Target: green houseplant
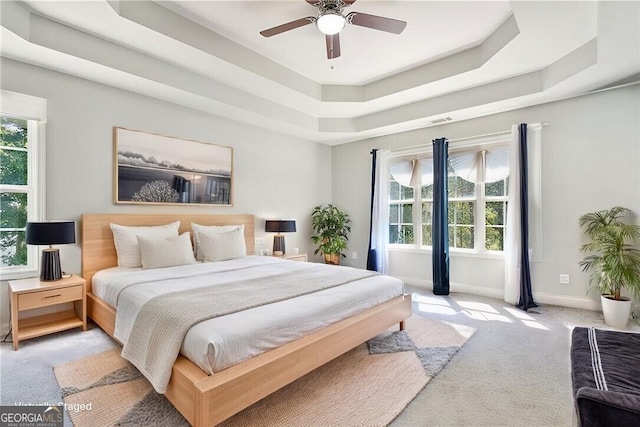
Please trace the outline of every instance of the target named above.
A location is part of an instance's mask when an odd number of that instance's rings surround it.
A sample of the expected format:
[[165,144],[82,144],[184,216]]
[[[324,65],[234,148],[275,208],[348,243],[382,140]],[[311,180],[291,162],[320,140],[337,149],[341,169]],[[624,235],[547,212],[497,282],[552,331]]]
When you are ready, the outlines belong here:
[[338,265],[341,257],[346,257],[342,252],[347,249],[348,234],[350,231],[350,223],[351,221],[346,213],[329,203],[328,205],[318,206],[314,208],[311,216],[312,220],[312,225],[315,234],[310,238],[318,247],[313,254],[323,253],[325,263]]
[[579,264],[584,272],[591,272],[590,280],[591,290],[596,291],[600,294],[606,324],[613,327],[622,328],[626,327],[631,309],[631,302],[629,298],[621,296],[621,290],[625,289],[635,296],[640,298],[640,251],[635,246],[640,238],[640,225],[625,223],[622,219],[631,213],[629,209],[621,207],[614,207],[609,210],[598,211],[582,215],[579,220],[579,224],[589,238],[589,242],[581,246],[581,251],[589,254]]

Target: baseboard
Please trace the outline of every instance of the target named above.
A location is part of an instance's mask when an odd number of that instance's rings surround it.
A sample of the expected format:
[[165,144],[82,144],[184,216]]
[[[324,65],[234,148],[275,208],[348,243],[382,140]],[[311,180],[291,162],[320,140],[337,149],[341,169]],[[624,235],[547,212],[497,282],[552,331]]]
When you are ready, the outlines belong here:
[[597,311],[601,311],[601,305],[599,301],[587,298],[551,294],[538,292],[534,292],[533,295],[535,301],[539,303],[559,306]]
[[[474,285],[463,284],[454,282],[450,282],[450,291],[453,292],[465,293],[499,299],[503,299],[504,295],[504,291],[501,289],[485,287]],[[425,280],[399,276],[394,276],[403,281],[409,285],[429,290],[433,290],[433,284],[431,280]]]
[[[548,293],[534,292],[533,295],[535,301],[539,303],[567,307],[599,311],[601,308],[599,301],[587,298],[550,294]],[[503,300],[504,296],[504,290],[500,289],[452,282],[450,285],[450,291],[488,297]],[[394,276],[403,281],[409,285],[429,290],[433,290],[433,284],[431,280],[427,280],[398,276]]]
[[453,292],[458,292],[465,293],[499,299],[502,300],[504,299],[504,290],[502,289],[486,287],[481,286],[464,284],[454,282],[450,284],[450,290]]

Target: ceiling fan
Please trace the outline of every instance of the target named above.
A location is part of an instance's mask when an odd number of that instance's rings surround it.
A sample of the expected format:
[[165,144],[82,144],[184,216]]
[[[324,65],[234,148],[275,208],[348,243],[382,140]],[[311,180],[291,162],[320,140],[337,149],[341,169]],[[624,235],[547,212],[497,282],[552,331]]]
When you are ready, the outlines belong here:
[[313,23],[315,23],[320,31],[325,34],[327,54],[327,59],[333,59],[340,56],[340,45],[339,32],[344,28],[345,24],[355,25],[379,30],[396,34],[400,34],[406,26],[406,22],[390,18],[373,15],[357,12],[352,12],[344,16],[342,13],[345,8],[350,6],[357,0],[306,0],[306,2],[318,8],[318,17],[309,16],[286,23],[260,32],[262,36],[269,37]]

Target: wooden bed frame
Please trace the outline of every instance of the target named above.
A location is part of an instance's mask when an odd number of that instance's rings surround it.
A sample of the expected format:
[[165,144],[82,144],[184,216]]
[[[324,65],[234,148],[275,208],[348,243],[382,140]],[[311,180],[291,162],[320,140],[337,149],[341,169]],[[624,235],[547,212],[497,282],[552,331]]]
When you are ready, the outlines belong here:
[[[281,388],[396,324],[403,328],[405,319],[411,316],[411,299],[408,294],[398,297],[289,343],[210,376],[180,354],[174,365],[166,396],[169,400],[193,426],[215,425]],[[203,225],[227,225],[244,224],[247,253],[254,253],[254,219],[253,215],[119,214],[84,214],[82,218],[82,276],[87,282],[87,306],[88,316],[113,338],[116,310],[92,293],[91,279],[97,271],[118,265],[110,223],[135,226],[148,225],[163,225],[177,220],[181,221],[179,233],[191,231],[191,222]]]

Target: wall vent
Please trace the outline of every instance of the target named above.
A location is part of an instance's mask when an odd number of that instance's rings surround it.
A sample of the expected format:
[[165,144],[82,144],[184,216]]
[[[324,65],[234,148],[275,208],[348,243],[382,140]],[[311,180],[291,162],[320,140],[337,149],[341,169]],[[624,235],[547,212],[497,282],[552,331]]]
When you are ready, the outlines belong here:
[[439,124],[448,122],[454,120],[450,117],[443,117],[445,118],[440,118],[432,120],[430,123],[433,124]]

